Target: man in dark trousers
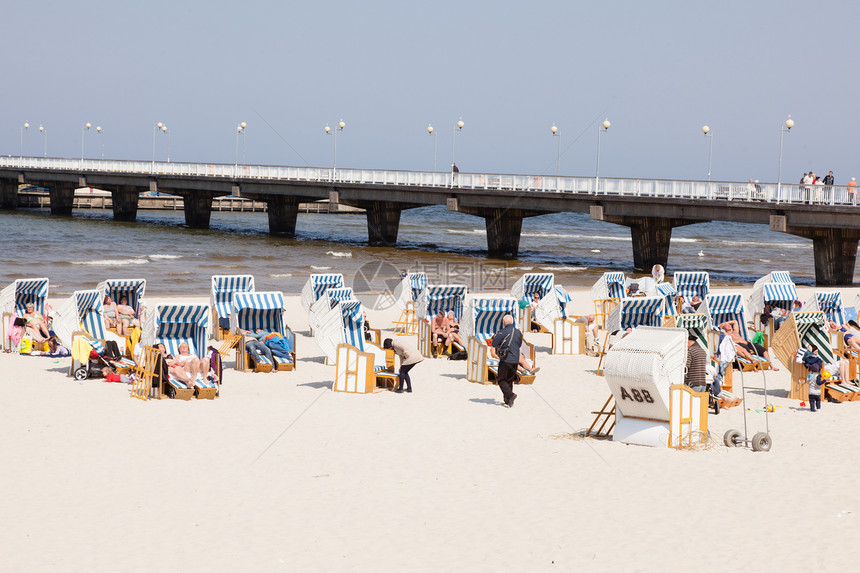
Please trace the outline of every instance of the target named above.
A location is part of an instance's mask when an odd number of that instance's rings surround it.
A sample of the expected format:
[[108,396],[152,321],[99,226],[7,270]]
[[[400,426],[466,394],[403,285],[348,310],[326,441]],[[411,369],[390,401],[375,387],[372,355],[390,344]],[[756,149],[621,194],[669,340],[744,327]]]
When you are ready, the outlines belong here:
[[503,328],[493,337],[492,344],[495,353],[500,359],[498,370],[497,383],[503,394],[505,406],[512,407],[517,396],[513,391],[513,387],[520,355],[520,349],[522,342],[522,333],[514,325],[514,321],[512,315],[505,315],[503,319]]

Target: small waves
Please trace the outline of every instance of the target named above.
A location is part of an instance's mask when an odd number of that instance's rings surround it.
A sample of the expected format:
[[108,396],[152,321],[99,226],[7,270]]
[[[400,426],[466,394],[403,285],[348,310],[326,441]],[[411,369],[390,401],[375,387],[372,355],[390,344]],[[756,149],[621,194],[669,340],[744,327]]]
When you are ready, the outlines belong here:
[[151,261],[141,258],[130,258],[126,259],[103,259],[88,261],[70,261],[70,264],[75,265],[98,266],[115,266],[138,265],[147,264]]
[[292,277],[292,273],[282,273],[280,274],[269,274],[268,276],[272,278],[287,278]]
[[329,266],[317,266],[311,265],[310,268],[317,271],[330,270],[333,268]]
[[588,267],[576,266],[542,266],[539,270],[550,272],[571,272],[584,271],[588,270]]
[[327,251],[326,254],[335,257],[346,258],[350,258],[353,256],[352,252]]
[[147,255],[148,258],[154,260],[162,260],[160,259],[169,260],[178,259],[182,258],[182,255],[158,254]]

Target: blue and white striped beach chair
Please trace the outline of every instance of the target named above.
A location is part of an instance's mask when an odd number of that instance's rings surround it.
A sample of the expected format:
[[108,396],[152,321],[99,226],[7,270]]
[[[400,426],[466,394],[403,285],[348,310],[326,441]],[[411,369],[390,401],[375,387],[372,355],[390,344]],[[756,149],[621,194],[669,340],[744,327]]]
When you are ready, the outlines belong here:
[[753,320],[754,328],[764,332],[766,340],[770,340],[774,333],[774,321],[769,321],[767,330],[761,326],[761,318],[765,305],[786,310],[790,312],[794,310],[794,303],[798,298],[795,286],[788,272],[780,271],[774,271],[757,280],[754,285],[748,301],[749,310],[753,313]]
[[[187,343],[191,354],[202,359],[207,359],[207,344],[209,336],[209,324],[210,310],[208,305],[190,304],[159,304],[149,315],[143,325],[142,342],[143,346],[154,346],[163,342],[169,354],[177,355],[179,346],[183,342]],[[190,386],[170,376],[164,389],[168,396],[188,400],[195,394],[217,395],[218,387],[207,381],[202,382],[196,381]]]
[[[843,305],[841,291],[815,291],[813,296],[802,308],[807,311],[820,311],[824,313],[827,321],[832,321],[841,327],[847,322],[846,314]],[[835,351],[842,351],[845,347],[843,333],[838,331],[829,333],[831,348]]]
[[[737,322],[740,336],[746,341],[750,340],[747,326],[746,311],[742,296],[738,293],[724,293],[720,294],[711,294],[706,296],[702,305],[699,310],[708,316],[709,324],[709,347],[712,353],[716,353],[721,332],[718,328],[720,324],[733,320]],[[744,372],[759,369],[771,369],[770,361],[763,357],[754,356],[752,361],[738,356],[736,362]]]
[[682,297],[685,301],[690,302],[694,296],[698,296],[703,302],[709,291],[709,273],[701,271],[680,271],[673,274],[673,286],[676,288],[676,297]]
[[677,291],[671,283],[667,283],[659,283],[655,285],[656,296],[662,296],[664,299],[664,316],[673,316],[677,314],[677,308],[675,300],[677,293]]
[[[468,381],[485,384],[491,383],[498,374],[498,360],[491,355],[488,341],[503,327],[503,319],[506,314],[514,317],[518,304],[516,298],[468,295],[465,299],[463,317],[460,324],[460,334],[467,346],[466,377]],[[534,362],[534,346],[524,340],[521,351]],[[532,383],[535,375],[522,375],[519,383]]]
[[554,290],[554,273],[526,273],[515,282],[511,289],[511,296],[518,301],[516,320],[520,330],[524,332],[537,328],[544,332],[550,332],[552,327],[539,323],[535,318],[532,306],[537,296],[537,301],[541,301]]
[[632,298],[628,297],[620,300],[618,305],[607,318],[607,329],[611,332],[642,326],[662,327],[664,312],[664,297],[638,297]]
[[334,391],[353,393],[369,393],[375,391],[379,382],[392,387],[396,384],[397,377],[393,372],[393,361],[389,362],[387,352],[372,343],[365,341],[363,333],[363,308],[358,300],[337,301],[320,319],[314,334],[316,342],[326,356],[328,362],[335,365]]
[[394,334],[399,335],[410,335],[415,334],[417,323],[415,312],[415,302],[420,294],[427,286],[428,282],[426,274],[422,272],[416,273],[407,273],[395,289],[394,295],[398,305],[401,309],[400,317],[394,323]]
[[626,280],[623,272],[607,272],[602,275],[592,287],[591,292],[591,296],[594,307],[594,312],[600,328],[606,328],[606,319],[621,299],[626,298],[626,289],[625,291]]
[[44,317],[49,286],[49,278],[37,278],[35,279],[19,279],[14,281],[0,292],[0,324],[3,330],[3,341],[4,349],[8,351],[18,351],[20,344],[14,345],[9,337],[11,318],[13,314],[20,317],[26,313],[26,304],[34,303],[34,309]]
[[427,286],[419,295],[415,303],[416,318],[418,322],[418,349],[424,357],[433,357],[432,347],[431,323],[437,313],[453,311],[458,322],[462,320],[464,299],[468,291],[467,286],[457,285],[441,285],[437,286]]
[[221,319],[226,319],[228,325],[230,320],[232,299],[234,293],[247,293],[255,291],[255,283],[253,275],[213,275],[211,279],[210,304],[212,311],[212,325],[213,339],[222,340],[230,328],[221,325]]
[[312,304],[308,314],[308,321],[312,334],[318,326],[320,317],[326,315],[331,308],[338,302],[353,300],[357,300],[351,288],[347,287],[330,287],[324,291],[322,295]]
[[303,287],[301,297],[301,305],[307,314],[314,302],[320,298],[327,288],[344,288],[343,274],[336,274],[311,274]]
[[291,350],[291,358],[274,357],[274,363],[262,355],[256,363],[252,358],[252,354],[246,350],[245,344],[250,338],[245,336],[236,347],[236,370],[249,371],[252,363],[256,372],[268,372],[274,369],[284,371],[294,370],[296,363],[296,342],[294,333],[290,330],[285,321],[285,306],[282,292],[235,292],[232,297],[230,316],[230,333],[239,334],[239,329],[252,332],[262,329],[269,333],[276,333],[285,338]]
[[119,303],[124,295],[128,300],[128,304],[139,316],[141,309],[141,303],[145,294],[146,279],[108,279],[98,284],[96,288],[102,293],[102,298],[109,295],[114,302]]

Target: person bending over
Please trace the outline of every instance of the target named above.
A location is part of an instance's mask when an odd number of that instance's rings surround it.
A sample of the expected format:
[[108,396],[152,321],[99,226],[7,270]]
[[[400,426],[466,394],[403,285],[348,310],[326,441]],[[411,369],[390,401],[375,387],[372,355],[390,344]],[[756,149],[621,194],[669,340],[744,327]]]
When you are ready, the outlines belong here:
[[401,393],[404,391],[404,383],[406,392],[411,393],[412,389],[411,379],[409,373],[412,368],[418,363],[424,360],[417,349],[410,347],[399,341],[395,341],[390,338],[386,338],[383,343],[384,350],[392,350],[400,359],[400,368],[398,373],[399,383],[394,392]]

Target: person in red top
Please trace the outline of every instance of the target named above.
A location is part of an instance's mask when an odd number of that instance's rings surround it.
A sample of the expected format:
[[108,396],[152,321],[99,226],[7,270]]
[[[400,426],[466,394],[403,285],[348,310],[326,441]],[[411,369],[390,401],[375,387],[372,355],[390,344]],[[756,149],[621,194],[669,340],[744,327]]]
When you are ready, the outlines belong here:
[[848,184],[847,183],[848,197],[849,201],[853,204],[856,204],[855,197],[856,190],[857,184],[853,176]]

